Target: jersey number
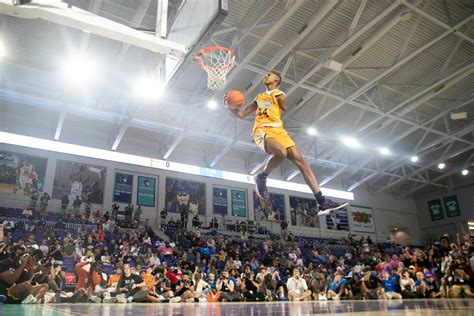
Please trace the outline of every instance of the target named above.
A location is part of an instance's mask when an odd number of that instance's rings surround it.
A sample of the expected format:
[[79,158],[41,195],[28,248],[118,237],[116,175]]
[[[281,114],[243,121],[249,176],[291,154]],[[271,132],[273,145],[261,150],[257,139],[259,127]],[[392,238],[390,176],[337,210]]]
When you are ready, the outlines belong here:
[[269,117],[268,113],[268,109],[266,108],[259,108],[258,115],[258,116],[262,116]]

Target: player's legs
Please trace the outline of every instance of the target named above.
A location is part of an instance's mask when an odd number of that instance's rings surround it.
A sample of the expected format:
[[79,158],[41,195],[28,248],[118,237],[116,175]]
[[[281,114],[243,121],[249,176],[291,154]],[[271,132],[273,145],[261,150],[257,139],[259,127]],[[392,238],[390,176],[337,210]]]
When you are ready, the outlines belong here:
[[286,149],[288,153],[287,157],[300,171],[306,183],[314,194],[317,194],[320,190],[316,177],[313,172],[309,165],[306,161],[301,154],[299,150],[296,146],[294,146]]
[[287,148],[294,145],[294,143],[289,137],[283,128],[263,128],[255,130],[254,134],[254,140],[258,147],[267,153],[271,154],[272,156],[267,163],[264,169],[264,171],[258,174],[255,179],[256,185],[256,194],[262,199],[266,200],[270,198],[270,195],[266,186],[266,179],[269,173],[279,166],[287,157]]
[[268,161],[263,171],[264,172],[268,175],[269,174],[276,168],[281,165],[281,164],[287,157],[287,149],[284,147],[273,138],[269,138],[265,139],[265,149],[267,153],[272,154],[272,156]]
[[320,211],[317,215],[324,215],[328,214],[333,211],[346,207],[349,203],[334,203],[331,199],[324,197],[321,191],[315,175],[309,165],[303,157],[300,152],[296,146],[291,147],[287,148],[287,157],[300,171],[306,183],[310,188],[314,194],[319,206]]

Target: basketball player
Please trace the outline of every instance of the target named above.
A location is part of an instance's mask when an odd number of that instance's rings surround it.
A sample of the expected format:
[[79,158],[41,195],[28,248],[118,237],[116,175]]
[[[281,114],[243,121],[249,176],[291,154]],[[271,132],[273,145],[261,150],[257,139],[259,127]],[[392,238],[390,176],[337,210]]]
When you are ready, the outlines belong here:
[[263,171],[255,177],[257,195],[264,200],[269,200],[270,196],[266,184],[267,176],[276,168],[282,164],[285,159],[289,159],[300,171],[305,181],[314,194],[319,206],[319,210],[318,215],[325,215],[331,212],[345,207],[349,203],[336,203],[325,197],[320,190],[317,180],[312,170],[309,165],[304,159],[293,141],[289,136],[283,127],[283,123],[281,119],[281,112],[287,110],[286,98],[284,92],[278,89],[282,79],[279,73],[272,71],[264,77],[263,82],[267,89],[266,91],[257,95],[253,102],[242,111],[228,109],[237,117],[243,119],[253,112],[256,112],[256,116],[253,131],[253,135],[256,145],[261,149],[272,156],[268,161]]
[[[23,194],[27,195],[31,195],[31,186],[33,181],[33,177],[32,176],[35,172],[35,167],[27,160],[25,160],[17,171],[18,177],[18,184],[20,189],[23,190]],[[16,193],[16,189],[15,188],[14,193]]]

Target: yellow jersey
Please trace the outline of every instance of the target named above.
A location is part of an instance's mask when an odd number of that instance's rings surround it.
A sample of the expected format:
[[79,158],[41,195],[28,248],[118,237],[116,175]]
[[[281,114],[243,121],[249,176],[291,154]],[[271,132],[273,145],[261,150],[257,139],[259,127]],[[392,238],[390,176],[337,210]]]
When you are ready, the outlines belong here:
[[255,119],[254,130],[260,127],[284,127],[281,119],[281,111],[280,107],[276,98],[281,95],[285,95],[284,92],[278,89],[275,89],[270,91],[266,91],[257,95],[254,100],[257,104],[256,117]]

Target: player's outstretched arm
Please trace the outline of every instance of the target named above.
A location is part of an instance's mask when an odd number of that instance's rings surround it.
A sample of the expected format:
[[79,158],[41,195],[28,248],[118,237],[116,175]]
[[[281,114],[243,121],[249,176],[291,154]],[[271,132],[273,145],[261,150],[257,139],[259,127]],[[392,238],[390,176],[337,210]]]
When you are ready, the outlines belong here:
[[229,110],[237,117],[241,119],[243,119],[247,117],[250,114],[256,111],[257,107],[257,105],[256,101],[253,101],[251,104],[247,105],[243,111],[239,111],[238,109],[231,109],[228,107]]

